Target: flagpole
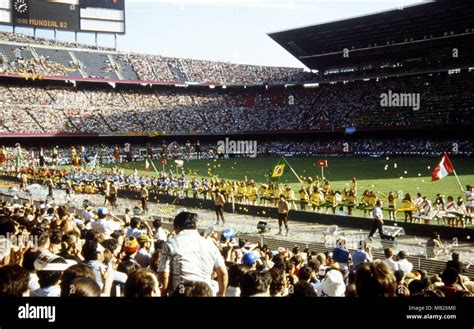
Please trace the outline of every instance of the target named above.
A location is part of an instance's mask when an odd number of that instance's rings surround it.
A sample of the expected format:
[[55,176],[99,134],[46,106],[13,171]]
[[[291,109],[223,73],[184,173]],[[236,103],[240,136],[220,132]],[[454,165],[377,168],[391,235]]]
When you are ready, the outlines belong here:
[[455,170],[453,168],[453,172],[459,185],[462,192],[464,193],[464,190],[457,174]]
[[154,164],[153,160],[148,157],[146,158],[150,159],[150,161],[157,175],[159,176],[159,173],[156,168]]
[[444,153],[444,154],[448,159],[448,160],[452,167],[453,171],[454,174],[459,185],[462,192],[464,193],[464,190],[457,174],[455,170],[453,165],[452,164],[451,160],[450,160],[447,152]]
[[287,158],[283,157],[282,158],[289,167],[290,169],[299,181],[300,183],[304,183],[303,182],[297,174],[289,163],[286,159]]

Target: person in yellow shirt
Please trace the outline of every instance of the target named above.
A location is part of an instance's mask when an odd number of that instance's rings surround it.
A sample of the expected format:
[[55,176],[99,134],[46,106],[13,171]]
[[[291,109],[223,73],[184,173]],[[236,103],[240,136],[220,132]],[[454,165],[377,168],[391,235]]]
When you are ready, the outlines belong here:
[[409,222],[411,223],[413,220],[413,210],[417,208],[416,207],[414,202],[412,199],[410,194],[408,193],[406,193],[404,199],[402,199],[402,208],[405,216],[404,221],[406,222],[404,223]]
[[260,202],[260,206],[261,205],[265,206],[266,204],[267,193],[268,187],[266,184],[261,184],[258,190],[258,194]]
[[368,203],[367,210],[369,211],[369,215],[371,218],[372,214],[372,211],[375,206],[377,202],[377,197],[375,193],[376,192],[370,191],[368,195]]
[[319,189],[321,181],[319,177],[320,176],[316,176],[313,180],[313,187],[318,187]]
[[315,187],[312,191],[311,195],[310,196],[310,200],[313,208],[313,212],[317,210],[319,212],[321,208],[321,206],[324,202],[324,196],[322,192],[320,191],[319,187]]
[[245,203],[245,186],[244,182],[240,182],[238,185],[237,192],[237,199],[239,203]]
[[309,196],[305,187],[306,186],[302,186],[300,190],[299,189],[300,201],[300,208],[303,212],[305,209],[305,207],[309,199]]
[[352,209],[357,206],[357,201],[356,196],[354,190],[350,190],[347,195],[346,198],[346,202],[348,211],[348,215],[352,215]]
[[354,191],[354,196],[357,196],[357,181],[355,177],[353,177],[350,185],[350,191]]
[[313,189],[314,183],[312,178],[310,177],[308,177],[307,182],[307,183],[306,187],[307,191],[312,191]]
[[280,184],[275,184],[274,187],[273,193],[272,197],[274,201],[274,206],[277,206],[278,201],[283,191],[282,190],[280,186]]
[[394,192],[389,192],[388,197],[388,204],[389,212],[388,210],[389,216],[389,220],[396,220],[396,216],[395,213],[397,197]]
[[367,217],[367,213],[370,211],[368,209],[369,205],[370,197],[368,189],[367,191],[366,189],[363,193],[361,200],[361,205],[364,211],[364,217]]
[[252,182],[250,182],[247,193],[247,197],[250,204],[255,205],[257,198],[257,194],[258,192],[255,184],[252,180]]
[[295,194],[291,187],[289,185],[285,185],[284,190],[284,194],[287,201],[290,205],[290,208],[292,208],[297,211],[297,207],[295,201],[296,199]]
[[322,186],[323,193],[326,194],[330,192],[331,186],[328,180],[326,179],[325,178]]
[[[326,215],[328,212],[329,208],[334,208],[335,195],[334,191],[330,190],[325,194],[324,198],[326,206]],[[334,212],[335,214],[335,211]]]
[[216,182],[213,178],[210,183],[210,192],[211,200],[214,200],[215,192],[219,190],[218,182]]
[[375,192],[373,191],[372,190],[369,194],[369,206],[373,208],[374,207],[375,207],[377,201],[377,197]]
[[274,188],[273,183],[269,183],[269,186],[267,190],[267,198],[271,205],[272,203],[273,205],[273,198]]

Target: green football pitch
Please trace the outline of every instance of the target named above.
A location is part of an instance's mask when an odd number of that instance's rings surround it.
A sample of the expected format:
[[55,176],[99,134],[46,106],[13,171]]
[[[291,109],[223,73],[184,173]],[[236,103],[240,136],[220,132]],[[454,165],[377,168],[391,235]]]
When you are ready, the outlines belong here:
[[[357,177],[359,194],[367,189],[386,195],[391,191],[406,193],[407,192],[414,196],[419,192],[431,199],[435,199],[436,194],[440,193],[446,197],[450,195],[454,197],[464,196],[453,173],[441,181],[431,182],[431,173],[434,167],[438,165],[441,157],[328,157],[328,167],[324,169],[324,175],[330,182],[333,189],[340,190],[349,186],[352,177]],[[241,158],[192,160],[184,161],[184,166],[178,169],[180,173],[184,171],[189,177],[215,177],[233,180],[251,179],[258,183],[268,183],[268,172],[272,170],[281,158],[277,157],[260,157],[258,158]],[[321,176],[321,169],[316,166],[316,161],[323,157],[287,157],[288,162],[301,179],[305,180],[309,177]],[[468,184],[474,184],[474,158],[460,158],[452,157],[451,160],[463,187]],[[145,162],[122,163],[119,166],[124,168],[127,175],[137,169],[140,175],[155,175],[155,169],[150,165],[150,172],[145,172]],[[295,192],[302,186],[287,164],[283,176],[279,179],[280,183],[292,185]],[[172,171],[176,172],[177,168],[173,161],[169,161],[165,168],[166,172]],[[157,159],[153,162],[158,171],[164,170]],[[113,165],[101,167],[102,170],[109,170]]]

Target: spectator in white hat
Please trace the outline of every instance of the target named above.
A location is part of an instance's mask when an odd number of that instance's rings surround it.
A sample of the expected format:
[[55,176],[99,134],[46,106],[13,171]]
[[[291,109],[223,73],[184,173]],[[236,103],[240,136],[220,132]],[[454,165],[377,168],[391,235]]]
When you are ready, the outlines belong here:
[[345,293],[346,287],[343,276],[341,272],[335,269],[332,269],[327,272],[325,277],[322,281],[321,288],[321,295],[329,297],[344,297]]
[[61,293],[61,289],[59,283],[63,272],[69,267],[75,264],[76,262],[69,260],[65,260],[64,258],[48,253],[43,253],[38,257],[34,263],[35,269],[37,270],[37,274],[39,281],[40,288],[31,292],[31,297],[59,297]]

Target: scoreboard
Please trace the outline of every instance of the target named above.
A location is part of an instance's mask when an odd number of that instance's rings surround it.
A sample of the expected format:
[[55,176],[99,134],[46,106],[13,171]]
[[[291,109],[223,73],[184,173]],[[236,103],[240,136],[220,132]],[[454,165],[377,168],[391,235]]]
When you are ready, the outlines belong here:
[[80,30],[79,17],[79,0],[13,0],[12,9],[13,20],[12,21],[13,25],[17,26],[21,26],[41,28],[76,31]]
[[16,26],[47,29],[63,30],[79,32],[95,32],[125,34],[125,0],[0,0],[0,23]]

